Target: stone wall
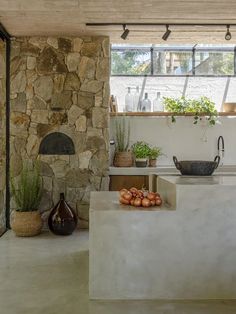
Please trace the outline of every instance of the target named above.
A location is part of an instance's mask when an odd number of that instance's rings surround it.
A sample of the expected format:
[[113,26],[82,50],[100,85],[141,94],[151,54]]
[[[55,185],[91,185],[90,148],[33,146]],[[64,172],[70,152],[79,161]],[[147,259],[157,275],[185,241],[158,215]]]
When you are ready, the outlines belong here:
[[[82,226],[87,226],[90,191],[95,190],[108,190],[109,138],[108,124],[109,120],[108,104],[109,96],[109,75],[110,69],[109,50],[110,46],[108,37],[60,38],[35,38],[19,38],[12,43],[11,80],[11,172],[16,179],[21,173],[23,160],[40,159],[43,184],[43,197],[40,208],[46,221],[49,209],[58,201],[60,192],[64,192],[69,204],[77,211]],[[53,132],[61,132],[69,136],[75,144],[75,155],[38,155],[40,143],[45,136]],[[12,199],[11,209],[16,208]]]
[[5,53],[6,49],[5,44],[1,39],[0,42],[0,236],[5,229],[5,156],[5,102],[5,83],[6,85],[5,76],[6,67],[5,60]]

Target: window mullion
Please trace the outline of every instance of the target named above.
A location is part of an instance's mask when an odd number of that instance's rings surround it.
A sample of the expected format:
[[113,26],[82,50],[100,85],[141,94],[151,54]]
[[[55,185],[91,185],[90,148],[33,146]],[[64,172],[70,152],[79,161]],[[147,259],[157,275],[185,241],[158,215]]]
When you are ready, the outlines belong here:
[[194,45],[192,49],[192,75],[195,76],[195,70],[196,62],[195,58],[196,54],[196,45]]
[[236,45],[234,48],[234,76],[236,76]]
[[151,47],[150,50],[150,57],[151,61],[150,59],[151,63],[151,75],[155,74],[154,73],[154,69],[153,56],[154,56],[153,51],[153,47]]

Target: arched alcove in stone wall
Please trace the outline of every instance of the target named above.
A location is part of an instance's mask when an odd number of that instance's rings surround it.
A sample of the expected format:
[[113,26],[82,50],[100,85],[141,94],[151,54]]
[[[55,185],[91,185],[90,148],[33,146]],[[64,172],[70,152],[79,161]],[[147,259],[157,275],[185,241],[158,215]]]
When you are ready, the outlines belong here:
[[60,132],[55,132],[48,134],[46,137],[45,136],[41,142],[39,149],[39,154],[48,155],[71,155],[75,154],[75,149],[74,144],[71,138],[65,134]]

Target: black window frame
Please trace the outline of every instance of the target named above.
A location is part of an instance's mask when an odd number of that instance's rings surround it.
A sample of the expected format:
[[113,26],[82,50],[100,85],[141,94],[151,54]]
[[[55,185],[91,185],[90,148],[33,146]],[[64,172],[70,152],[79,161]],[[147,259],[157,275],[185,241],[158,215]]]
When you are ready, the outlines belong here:
[[[215,46],[205,47],[199,46],[196,44],[192,47],[184,47],[178,46],[180,47],[172,46],[174,47],[169,46],[169,47],[164,46],[162,47],[146,46],[140,47],[142,46],[111,46],[111,55],[113,50],[114,51],[138,50],[145,50],[150,51],[150,69],[151,74],[114,74],[110,73],[111,77],[211,77],[215,78],[220,77],[236,77],[236,45],[231,47],[221,47]],[[192,74],[154,74],[154,65],[153,54],[154,50],[157,51],[185,52],[192,52]],[[233,64],[234,68],[233,72],[234,74],[195,74],[196,64],[196,52],[233,52],[234,56],[234,60]]]

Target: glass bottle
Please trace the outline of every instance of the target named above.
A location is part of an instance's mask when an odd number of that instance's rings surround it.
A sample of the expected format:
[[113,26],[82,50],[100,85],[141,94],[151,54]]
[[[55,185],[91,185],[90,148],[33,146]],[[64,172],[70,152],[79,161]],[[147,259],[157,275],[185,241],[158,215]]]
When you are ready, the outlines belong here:
[[151,110],[151,102],[148,98],[148,93],[145,93],[145,96],[143,100],[142,99],[141,107],[141,111],[144,112],[150,112]]
[[128,87],[128,92],[125,97],[125,112],[129,112],[133,111],[133,95],[131,93],[131,89],[132,88]]
[[156,112],[162,112],[164,111],[164,107],[161,101],[161,96],[160,92],[157,92],[157,95],[153,102],[153,111]]
[[52,210],[50,213],[48,220],[48,224],[49,228],[54,234],[59,235],[68,235],[72,234],[75,229],[77,225],[77,217],[75,213],[65,200],[64,195],[64,193],[60,193],[60,200]]
[[138,111],[139,109],[140,95],[139,90],[139,86],[136,86],[136,90],[133,97],[133,109],[134,111]]

